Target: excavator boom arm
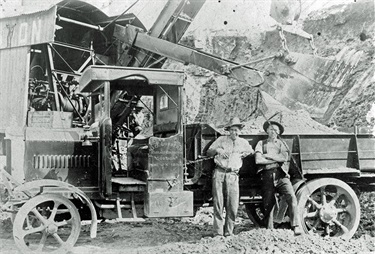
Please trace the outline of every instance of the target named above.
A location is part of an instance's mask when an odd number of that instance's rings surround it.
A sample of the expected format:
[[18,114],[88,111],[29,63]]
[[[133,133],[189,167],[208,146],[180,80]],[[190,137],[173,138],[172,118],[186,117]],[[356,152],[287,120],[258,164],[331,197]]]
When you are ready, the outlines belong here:
[[252,68],[245,66],[239,66],[240,64],[227,60],[218,57],[189,47],[174,43],[148,35],[140,29],[134,26],[129,25],[125,27],[120,25],[115,25],[114,36],[128,45],[152,52],[159,55],[181,62],[188,64],[193,64],[212,71],[219,74],[225,75],[252,86],[260,86],[264,81],[262,73]]

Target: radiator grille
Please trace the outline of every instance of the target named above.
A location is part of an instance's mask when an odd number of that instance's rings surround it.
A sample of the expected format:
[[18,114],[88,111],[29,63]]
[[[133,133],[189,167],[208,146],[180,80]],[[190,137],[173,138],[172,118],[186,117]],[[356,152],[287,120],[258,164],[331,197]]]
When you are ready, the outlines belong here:
[[86,168],[90,167],[90,155],[34,155],[33,160],[34,169],[53,168]]

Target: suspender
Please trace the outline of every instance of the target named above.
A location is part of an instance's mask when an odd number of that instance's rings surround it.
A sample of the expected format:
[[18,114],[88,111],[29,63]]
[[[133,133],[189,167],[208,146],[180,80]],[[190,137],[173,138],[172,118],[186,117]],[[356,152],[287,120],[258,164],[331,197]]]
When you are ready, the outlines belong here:
[[262,142],[263,148],[262,146],[263,150],[263,154],[267,154],[267,146],[268,140],[266,139],[267,140],[263,140]]
[[[276,162],[271,164],[265,165],[258,165],[258,169],[257,173],[258,173],[263,170],[266,169],[268,170],[269,169],[280,167],[284,164],[282,163]],[[262,144],[263,154],[267,154],[268,150],[267,148],[268,140],[266,139],[267,140],[262,140]],[[281,147],[280,148],[281,150]]]

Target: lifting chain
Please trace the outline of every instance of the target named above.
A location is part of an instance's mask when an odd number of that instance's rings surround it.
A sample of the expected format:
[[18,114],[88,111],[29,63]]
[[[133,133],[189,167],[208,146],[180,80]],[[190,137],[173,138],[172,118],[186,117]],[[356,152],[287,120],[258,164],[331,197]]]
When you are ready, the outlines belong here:
[[313,35],[312,34],[309,40],[310,44],[310,45],[313,51],[313,55],[316,56],[317,54],[317,50],[315,46],[314,41]]
[[[277,26],[278,32],[279,30],[279,35],[280,37],[283,50],[288,54],[289,54],[289,50],[287,45],[287,41],[285,37],[284,30],[282,26]],[[307,37],[309,34],[305,33],[307,35],[301,35],[297,33],[295,33],[293,34],[299,35],[305,38],[308,38],[310,45],[313,51],[313,54],[314,56],[317,55],[317,50],[315,46],[314,41],[313,35],[310,34],[310,36],[311,37]]]
[[280,37],[283,50],[288,54],[289,54],[289,50],[288,48],[286,39],[284,34],[283,29],[281,26],[278,26],[277,28],[279,32],[279,35]]

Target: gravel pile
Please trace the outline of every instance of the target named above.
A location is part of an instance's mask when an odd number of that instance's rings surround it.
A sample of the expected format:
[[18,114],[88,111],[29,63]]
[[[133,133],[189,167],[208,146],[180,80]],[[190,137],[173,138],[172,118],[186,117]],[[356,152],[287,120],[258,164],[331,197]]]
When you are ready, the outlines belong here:
[[375,192],[367,192],[365,193],[361,193],[360,198],[361,211],[361,215],[359,227],[357,231],[354,236],[354,238],[359,238],[364,236],[367,235],[370,237],[375,237]]
[[328,238],[324,239],[318,236],[306,235],[295,237],[292,231],[280,229],[276,230],[254,229],[246,232],[242,232],[238,235],[226,238],[222,237],[207,237],[195,243],[179,243],[169,244],[155,248],[147,249],[147,248],[140,250],[143,254],[152,253],[168,254],[169,253],[194,253],[198,254],[202,253],[228,253],[232,254],[241,253],[307,253],[311,254],[334,253],[336,254],[347,253],[353,254],[358,253],[370,253],[375,250],[374,243],[374,239],[370,242],[366,244],[364,239],[346,241],[338,238]]

